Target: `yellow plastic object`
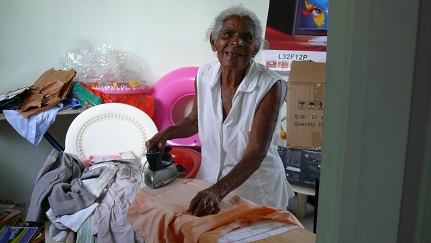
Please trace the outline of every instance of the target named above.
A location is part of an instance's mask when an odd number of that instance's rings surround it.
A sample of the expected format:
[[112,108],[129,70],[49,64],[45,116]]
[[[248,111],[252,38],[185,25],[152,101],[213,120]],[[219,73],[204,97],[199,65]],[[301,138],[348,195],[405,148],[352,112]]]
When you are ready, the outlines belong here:
[[280,127],[280,137],[284,139],[286,138],[286,132],[282,129],[284,128]]

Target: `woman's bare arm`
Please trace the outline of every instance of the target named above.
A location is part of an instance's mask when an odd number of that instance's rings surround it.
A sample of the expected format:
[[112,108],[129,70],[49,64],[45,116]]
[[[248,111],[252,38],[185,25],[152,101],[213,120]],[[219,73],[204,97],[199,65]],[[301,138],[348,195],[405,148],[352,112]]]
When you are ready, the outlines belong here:
[[282,86],[284,81],[280,80],[270,89],[259,105],[254,118],[250,135],[250,139],[245,153],[242,159],[226,176],[222,178],[216,183],[210,187],[198,193],[191,203],[189,209],[194,215],[199,216],[213,214],[219,212],[218,204],[226,195],[241,185],[260,167],[261,163],[267,154],[277,122],[281,103],[280,98],[282,94]]

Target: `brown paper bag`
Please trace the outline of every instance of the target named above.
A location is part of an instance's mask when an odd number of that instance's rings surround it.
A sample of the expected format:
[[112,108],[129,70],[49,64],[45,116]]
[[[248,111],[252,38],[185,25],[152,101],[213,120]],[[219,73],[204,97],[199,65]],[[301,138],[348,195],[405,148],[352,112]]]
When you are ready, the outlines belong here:
[[25,117],[45,111],[53,107],[65,99],[71,88],[73,79],[76,74],[75,70],[66,71],[56,70],[52,68],[41,75],[26,93],[19,112]]

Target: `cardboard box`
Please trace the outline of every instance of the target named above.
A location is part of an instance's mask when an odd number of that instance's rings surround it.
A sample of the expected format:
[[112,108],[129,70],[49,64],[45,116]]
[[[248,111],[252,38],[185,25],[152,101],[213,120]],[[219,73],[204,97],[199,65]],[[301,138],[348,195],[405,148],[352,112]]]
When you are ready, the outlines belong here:
[[285,170],[287,180],[292,184],[297,185],[313,188],[315,189],[316,179],[320,178],[321,155],[321,151],[290,149],[283,147],[279,146],[278,151],[283,163]]
[[288,90],[286,98],[287,106],[287,126],[286,145],[288,148],[321,151],[322,143],[322,134],[324,110],[325,79],[326,69],[326,64],[309,61],[293,61],[288,83]]

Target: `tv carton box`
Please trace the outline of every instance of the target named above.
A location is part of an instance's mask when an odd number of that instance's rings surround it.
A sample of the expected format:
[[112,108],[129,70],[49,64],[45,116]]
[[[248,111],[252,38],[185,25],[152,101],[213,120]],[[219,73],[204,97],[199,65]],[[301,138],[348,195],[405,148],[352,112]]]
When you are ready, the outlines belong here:
[[324,105],[326,64],[309,61],[293,61],[288,81],[288,90],[286,98],[287,110],[286,146],[289,148],[321,151],[322,143],[322,134],[324,111]]
[[306,150],[290,149],[280,146],[279,145],[278,151],[283,163],[285,170],[287,180],[292,184],[311,188],[315,188],[316,183],[316,179],[320,178],[321,156],[321,151]]

